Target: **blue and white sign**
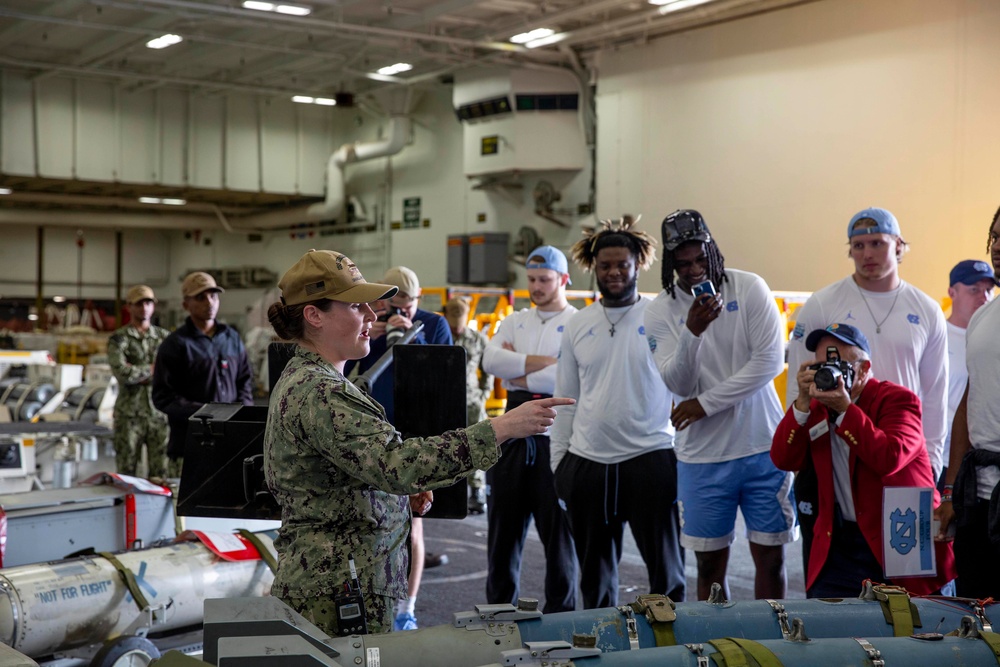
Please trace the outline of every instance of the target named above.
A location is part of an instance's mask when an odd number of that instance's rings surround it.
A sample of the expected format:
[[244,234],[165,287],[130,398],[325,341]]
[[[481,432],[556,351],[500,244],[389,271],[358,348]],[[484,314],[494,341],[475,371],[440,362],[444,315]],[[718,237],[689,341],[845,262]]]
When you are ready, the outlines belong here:
[[933,513],[933,489],[926,487],[888,487],[884,489],[882,527],[885,576],[889,578],[936,575],[935,552],[932,527]]

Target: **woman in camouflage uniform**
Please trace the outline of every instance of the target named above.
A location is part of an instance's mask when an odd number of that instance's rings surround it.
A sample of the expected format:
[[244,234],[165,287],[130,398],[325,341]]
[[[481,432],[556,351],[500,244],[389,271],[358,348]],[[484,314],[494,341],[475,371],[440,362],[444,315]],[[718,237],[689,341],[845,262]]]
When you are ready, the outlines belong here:
[[[343,377],[346,360],[363,358],[369,352],[369,331],[376,317],[368,303],[393,296],[396,287],[367,283],[354,263],[339,252],[310,250],[279,281],[283,299],[269,308],[268,317],[278,336],[299,346],[272,392],[264,444],[266,481],[282,509],[282,526],[275,544],[280,560],[272,592],[328,634],[336,636],[338,628],[333,595],[351,580],[347,559],[353,555],[364,598],[368,632],[384,632],[392,628],[393,600],[406,596],[408,537],[411,507],[407,496],[451,484],[475,470],[493,465],[499,456],[498,442],[540,433],[555,420],[555,406],[572,402],[556,398],[532,402],[502,416],[434,437],[403,439],[386,420],[381,406]],[[430,508],[430,492],[418,497],[413,511],[423,514]]]

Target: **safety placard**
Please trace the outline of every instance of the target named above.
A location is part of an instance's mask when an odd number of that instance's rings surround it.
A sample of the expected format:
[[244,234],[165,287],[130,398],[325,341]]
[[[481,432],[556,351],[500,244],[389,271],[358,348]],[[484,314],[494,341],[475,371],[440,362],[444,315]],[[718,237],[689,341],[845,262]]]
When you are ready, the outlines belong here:
[[928,487],[886,487],[884,491],[882,529],[885,574],[887,578],[918,576],[932,576],[936,574],[935,552],[932,527],[933,515],[933,489]]

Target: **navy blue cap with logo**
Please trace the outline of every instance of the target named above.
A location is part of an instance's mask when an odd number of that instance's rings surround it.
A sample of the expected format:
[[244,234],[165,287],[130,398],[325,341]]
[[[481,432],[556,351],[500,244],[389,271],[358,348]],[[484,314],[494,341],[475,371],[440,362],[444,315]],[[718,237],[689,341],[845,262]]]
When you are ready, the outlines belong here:
[[983,260],[962,260],[951,270],[949,278],[949,287],[959,283],[967,285],[974,285],[983,280],[989,280],[996,283],[996,278],[991,266]]
[[858,329],[852,325],[841,323],[834,323],[823,329],[817,329],[810,332],[806,339],[806,349],[811,352],[815,351],[820,340],[826,336],[831,336],[849,345],[857,347],[863,350],[870,355],[871,353],[869,343],[865,335]]

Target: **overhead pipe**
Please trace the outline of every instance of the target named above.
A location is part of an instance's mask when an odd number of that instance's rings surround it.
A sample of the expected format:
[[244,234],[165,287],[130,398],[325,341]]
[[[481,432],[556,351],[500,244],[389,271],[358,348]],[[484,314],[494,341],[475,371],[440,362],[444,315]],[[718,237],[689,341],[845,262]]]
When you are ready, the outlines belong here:
[[[386,138],[380,141],[365,143],[344,144],[329,157],[327,167],[326,201],[308,206],[307,217],[313,221],[334,220],[344,222],[345,202],[345,180],[344,169],[347,164],[396,155],[403,149],[410,135],[411,122],[408,116],[396,115],[391,118]],[[271,226],[258,222],[257,228]],[[244,226],[251,223],[244,222]]]

